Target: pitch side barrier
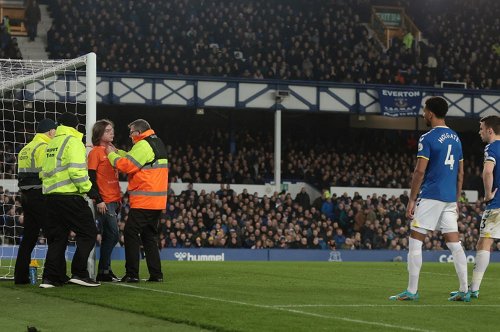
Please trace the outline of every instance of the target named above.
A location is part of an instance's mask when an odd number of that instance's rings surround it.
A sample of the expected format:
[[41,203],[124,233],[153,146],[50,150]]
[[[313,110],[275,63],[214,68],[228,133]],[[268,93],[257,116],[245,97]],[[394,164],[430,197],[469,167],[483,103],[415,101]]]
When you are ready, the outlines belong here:
[[[213,262],[232,261],[290,261],[333,262],[406,262],[407,251],[385,250],[338,250],[334,251],[328,250],[300,249],[227,249],[205,248],[198,249],[186,248],[167,248],[161,250],[160,254],[161,260],[176,261],[209,261]],[[438,251],[423,251],[423,260],[426,262],[434,262],[449,263],[453,262],[453,258],[450,252],[446,250]],[[0,246],[0,251],[2,251],[4,257],[17,257],[17,246]],[[117,247],[113,249],[112,260],[125,260],[125,255],[124,248]],[[474,263],[475,251],[466,251],[466,256],[468,263]],[[491,252],[491,262],[500,262],[500,251]],[[99,248],[97,248],[97,257],[99,257]],[[72,259],[71,254],[69,254],[68,260]],[[41,254],[45,250],[37,250]],[[42,259],[45,257],[34,257],[37,259]]]

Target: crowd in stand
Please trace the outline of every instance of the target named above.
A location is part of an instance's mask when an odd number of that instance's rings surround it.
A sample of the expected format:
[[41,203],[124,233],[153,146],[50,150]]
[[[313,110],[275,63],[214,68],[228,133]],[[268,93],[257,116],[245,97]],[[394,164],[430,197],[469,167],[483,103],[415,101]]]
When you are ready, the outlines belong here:
[[[246,191],[237,195],[229,188],[229,184],[258,184],[273,178],[273,141],[268,132],[240,131],[234,134],[232,145],[228,133],[217,127],[206,131],[194,127],[183,135],[173,127],[163,131],[158,123],[160,133],[165,133],[170,166],[170,181],[186,183],[188,189],[180,193],[169,192],[169,200],[161,219],[160,247],[298,248],[339,249],[407,249],[408,224],[404,216],[408,196],[390,197],[374,195],[370,197],[332,197],[326,191],[321,199],[311,202],[307,194],[302,193],[295,197],[286,194],[276,194],[269,197],[259,197]],[[347,130],[335,129],[326,138],[316,126],[317,135],[291,129],[296,135],[283,135],[283,179],[304,180],[321,188],[333,186],[348,186],[398,188],[408,188],[414,165],[417,133],[413,132],[366,129]],[[475,133],[461,133],[464,150],[466,175],[463,188],[482,191],[481,160],[483,147]],[[476,202],[467,203],[464,196],[460,208],[459,227],[466,249],[472,249],[478,238],[478,225],[484,206]],[[21,221],[19,206],[12,195],[2,195],[2,224],[14,226],[5,228],[3,232],[19,234]],[[195,192],[187,185],[191,182],[224,184],[218,192]],[[428,250],[444,248],[443,239],[436,233],[424,243]],[[120,227],[122,231],[128,216],[128,196],[124,195],[120,215]],[[116,143],[127,149],[126,138],[117,130]]]
[[[189,186],[181,193],[170,192],[168,203],[160,218],[160,231],[159,248],[236,248],[259,249],[265,248],[286,249],[314,249],[331,250],[380,249],[403,250],[408,249],[409,224],[404,216],[408,197],[406,193],[398,197],[375,194],[365,197],[356,194],[352,197],[345,195],[338,197],[326,191],[318,199],[311,201],[305,190],[293,197],[288,193],[276,193],[270,196],[259,197],[245,190],[241,193],[235,193],[229,186],[221,185],[221,189],[215,192],[195,191]],[[1,206],[0,233],[5,244],[15,244],[22,234],[22,210],[16,195],[7,192],[0,195]],[[485,206],[479,202],[468,202],[466,195],[461,196],[459,208],[460,212],[458,224],[461,240],[466,250],[473,250],[479,235],[479,222]],[[435,250],[446,249],[444,239],[439,232],[432,232],[423,245],[426,250]],[[128,215],[129,208],[128,196],[124,195],[119,215],[119,226],[122,233]],[[119,243],[123,246],[123,234]],[[500,250],[499,242],[494,250]],[[43,237],[39,240],[44,243]]]
[[3,17],[0,26],[0,59],[22,59],[22,56],[18,46],[17,39],[12,37],[10,29],[10,23],[8,17]]
[[2,143],[2,150],[0,153],[0,179],[16,179],[17,168],[16,170],[17,161],[16,156],[18,151],[15,150],[15,144],[10,144],[7,142]]
[[[304,181],[318,188],[341,187],[364,187],[409,188],[415,161],[418,133],[407,131],[360,129],[335,129],[326,137],[316,134],[309,135],[303,131],[283,135],[282,146],[282,178],[286,180]],[[189,144],[172,128],[166,132],[165,142],[168,142],[170,173],[170,181],[174,182],[250,184],[261,184],[274,180],[274,141],[273,134],[267,131],[241,131],[233,134],[234,145],[229,144],[229,134],[225,131],[212,128],[210,130],[190,131],[188,140]],[[476,133],[461,133],[465,157],[465,172],[464,189],[478,190],[482,194],[482,183],[481,174],[483,146],[480,142]]]
[[[305,190],[292,198],[290,194],[282,193],[260,198],[245,191],[238,195],[227,187],[221,186],[221,190],[209,193],[196,191],[189,189],[169,199],[166,211],[161,218],[161,248],[168,247],[208,247],[249,248],[253,249],[268,248],[295,249],[388,249],[399,250],[408,248],[407,237],[410,229],[405,217],[405,210],[408,199],[407,193],[397,197],[378,196],[374,194],[367,197],[345,195],[337,197],[325,191],[321,197],[311,202]],[[466,249],[473,250],[478,238],[478,225],[484,205],[478,202],[468,203],[466,197],[462,196],[460,206],[459,231]],[[434,231],[424,244],[426,250],[445,249],[444,238]],[[123,210],[122,215],[126,216]]]
[[[289,2],[285,0],[240,2],[178,0],[161,2],[105,0],[53,0],[50,7],[55,22],[48,34],[48,49],[52,58],[70,58],[92,51],[98,54],[98,70],[102,71],[283,79],[360,83],[404,84],[433,86],[442,81],[466,81],[470,88],[500,89],[500,3],[494,0],[437,2],[428,0],[417,2],[401,1],[429,41],[409,48],[395,38],[389,50],[383,50],[363,23],[369,22],[370,6],[380,1],[361,0],[353,1],[331,0]],[[226,184],[217,192],[197,192],[189,188],[181,193],[170,193],[166,208],[160,219],[160,248],[194,248],[199,247],[313,249],[407,249],[408,224],[404,215],[408,196],[335,196],[324,190],[322,197],[312,202],[304,191],[295,197],[285,193],[277,193],[268,197],[259,197],[246,191],[236,194]],[[416,135],[393,131],[374,136],[372,131],[339,131],[327,139],[308,135],[285,136],[283,142],[282,178],[302,180],[321,188],[333,186],[403,188],[409,187],[415,159]],[[169,128],[167,138],[171,182],[262,184],[274,177],[273,137],[267,131],[229,133],[220,129],[190,133],[189,143],[181,139],[179,133]],[[23,218],[18,196],[1,190],[0,203],[2,207],[0,223],[2,241],[15,243],[22,233]],[[468,201],[464,195],[460,203],[459,229],[465,249],[472,250],[478,239],[478,224],[485,204]],[[471,140],[463,138],[466,176],[463,188],[482,191],[481,168],[481,147],[469,144]],[[4,144],[0,158],[0,178],[15,178],[16,146]],[[16,43],[9,35],[7,26],[3,23],[0,33],[0,57],[20,58]],[[443,237],[436,232],[423,243],[426,250],[444,249]],[[121,231],[128,217],[128,197],[124,194],[120,215]]]
[[[342,187],[364,187],[409,188],[414,165],[418,133],[403,131],[379,131],[359,129],[355,130],[334,130],[328,138],[300,133],[284,136],[282,144],[282,178],[286,180],[307,182],[320,189],[333,186]],[[272,133],[264,131],[242,131],[235,133],[233,138],[234,144],[230,144],[229,134],[221,129],[195,130],[189,132],[189,138],[183,137],[171,126],[166,130],[158,130],[167,145],[169,160],[169,178],[171,182],[250,184],[263,184],[274,179],[274,150]],[[483,192],[481,174],[483,146],[475,133],[462,133],[461,138],[463,143],[465,172],[464,188]],[[0,170],[5,178],[15,178],[15,148],[6,144],[6,150],[0,159]],[[127,152],[131,146],[128,138],[117,143]]]
[[197,1],[191,0],[151,2],[145,0],[124,2],[120,0],[52,0],[50,6],[54,23],[48,33],[48,50],[52,58],[70,58],[92,51],[98,53],[98,71],[194,75],[301,80],[314,80],[351,83],[403,84],[433,86],[443,81],[466,81],[471,88],[500,89],[500,49],[499,24],[500,2],[493,0],[470,1],[452,0],[436,3],[432,0],[418,1],[394,1],[393,5],[402,5],[422,31],[427,41],[407,46],[396,37],[388,50],[381,46],[366,25],[370,21],[371,5],[382,2],[374,0],[316,0],[313,5],[308,0],[288,1],[281,0],[244,2],[207,0]]
[[426,0],[422,1],[407,1],[410,12],[421,28],[425,37],[430,41],[426,44],[422,43],[420,60],[430,68],[434,67],[437,74],[442,80],[466,82],[469,88],[492,89],[500,89],[500,37],[498,33],[500,29],[500,3],[496,1],[485,0],[475,1],[439,1]]

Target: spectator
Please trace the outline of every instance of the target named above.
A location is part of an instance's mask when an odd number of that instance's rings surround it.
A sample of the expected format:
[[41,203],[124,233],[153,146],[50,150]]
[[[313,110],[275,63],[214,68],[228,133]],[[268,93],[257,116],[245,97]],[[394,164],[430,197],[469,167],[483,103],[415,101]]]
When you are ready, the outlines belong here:
[[25,10],[25,20],[28,32],[29,41],[34,41],[37,35],[37,28],[38,24],[41,20],[41,14],[39,5],[37,0],[28,0],[27,6]]
[[303,187],[296,197],[295,200],[301,207],[305,209],[309,209],[310,207],[310,199],[309,195],[306,191],[304,187]]

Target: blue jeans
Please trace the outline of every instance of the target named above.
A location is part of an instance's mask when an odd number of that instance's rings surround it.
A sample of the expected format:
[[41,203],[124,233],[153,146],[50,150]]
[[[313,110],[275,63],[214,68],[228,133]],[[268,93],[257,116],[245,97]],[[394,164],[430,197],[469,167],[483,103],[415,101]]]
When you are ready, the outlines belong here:
[[106,204],[107,212],[103,214],[98,213],[98,218],[101,230],[102,237],[100,251],[100,255],[98,267],[98,273],[108,273],[111,269],[111,257],[112,251],[118,242],[119,238],[119,231],[117,221],[117,215],[116,211],[118,207],[118,202],[112,202]]

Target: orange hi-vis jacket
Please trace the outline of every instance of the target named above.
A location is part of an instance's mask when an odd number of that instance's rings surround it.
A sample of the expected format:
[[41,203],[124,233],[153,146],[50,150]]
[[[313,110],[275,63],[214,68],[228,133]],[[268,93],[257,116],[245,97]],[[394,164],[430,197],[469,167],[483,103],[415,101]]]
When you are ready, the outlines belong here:
[[168,159],[156,159],[152,146],[144,139],[150,136],[156,138],[154,131],[150,129],[137,136],[133,137],[134,145],[130,151],[123,156],[115,152],[108,154],[108,159],[113,166],[120,171],[128,175],[128,190],[131,208],[155,210],[166,209],[168,182]]

